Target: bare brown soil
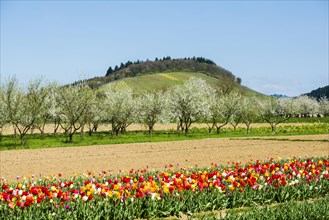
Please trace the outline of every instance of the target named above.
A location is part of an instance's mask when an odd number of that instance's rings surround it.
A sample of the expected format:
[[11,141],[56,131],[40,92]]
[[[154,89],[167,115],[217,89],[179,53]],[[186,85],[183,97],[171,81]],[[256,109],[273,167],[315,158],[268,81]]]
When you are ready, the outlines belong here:
[[228,139],[230,138],[207,139],[186,141],[128,144],[58,148],[44,149],[0,151],[0,176],[10,180],[16,179],[16,176],[28,176],[32,174],[38,177],[40,174],[41,176],[61,173],[65,176],[70,176],[76,173],[84,173],[88,171],[93,171],[97,173],[103,170],[111,170],[114,174],[120,170],[142,169],[147,166],[151,169],[164,169],[166,164],[180,165],[179,167],[193,166],[197,164],[200,166],[209,166],[213,163],[222,164],[233,161],[237,161],[246,162],[258,159],[265,160],[271,157],[289,158],[294,157],[317,156],[324,156],[329,157],[329,142],[317,141],[318,138],[323,141],[322,135],[308,135],[306,136],[298,136],[298,140],[304,138],[307,140],[315,138],[313,142],[297,141],[255,140]]

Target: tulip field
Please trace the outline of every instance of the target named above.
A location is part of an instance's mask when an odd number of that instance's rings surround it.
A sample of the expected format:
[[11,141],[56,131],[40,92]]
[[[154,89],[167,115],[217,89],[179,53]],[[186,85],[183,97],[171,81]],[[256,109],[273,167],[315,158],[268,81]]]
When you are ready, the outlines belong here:
[[[329,193],[329,161],[327,157],[304,158],[306,159],[296,158],[285,160],[270,159],[265,161],[256,161],[242,164],[241,162],[231,163],[225,166],[212,163],[209,167],[200,168],[196,166],[177,169],[170,163],[164,171],[135,170],[114,174],[104,171],[97,173],[90,172],[83,175],[74,175],[66,179],[59,173],[50,178],[40,178],[33,176],[24,179],[20,178],[10,182],[3,178],[0,185],[0,219],[126,219],[168,217],[197,216],[208,212],[212,213],[219,211],[220,215],[214,216],[210,214],[203,217],[231,219],[276,219],[283,216],[297,219],[304,214],[310,216],[314,219],[329,219],[328,199]],[[254,207],[242,212],[237,211],[242,207]]]

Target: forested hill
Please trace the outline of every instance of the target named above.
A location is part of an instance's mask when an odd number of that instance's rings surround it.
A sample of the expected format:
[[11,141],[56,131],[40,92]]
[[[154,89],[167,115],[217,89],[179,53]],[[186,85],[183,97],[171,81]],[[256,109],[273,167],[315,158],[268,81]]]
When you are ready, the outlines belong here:
[[325,96],[325,97],[329,98],[329,85],[326,86],[322,87],[321,87],[317,89],[313,90],[309,93],[303,94],[306,95],[310,97],[317,98],[315,99],[320,99],[320,98]]
[[174,59],[168,56],[161,59],[156,58],[154,61],[147,60],[145,61],[140,61],[138,60],[134,62],[130,61],[121,64],[114,67],[109,67],[104,77],[97,77],[87,80],[88,84],[93,88],[97,88],[105,84],[110,82],[128,77],[132,77],[146,75],[155,73],[170,72],[197,72],[202,73],[211,77],[217,78],[221,80],[222,82],[227,81],[235,81],[241,84],[241,79],[236,77],[229,71],[215,64],[212,60],[201,57],[184,58]]

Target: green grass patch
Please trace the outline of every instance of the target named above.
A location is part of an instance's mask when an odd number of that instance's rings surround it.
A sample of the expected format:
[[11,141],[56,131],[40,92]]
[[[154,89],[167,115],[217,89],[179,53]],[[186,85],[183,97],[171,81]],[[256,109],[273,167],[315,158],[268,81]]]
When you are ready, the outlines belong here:
[[188,217],[190,219],[214,219],[231,220],[235,219],[239,220],[260,219],[258,220],[267,219],[274,219],[272,220],[281,219],[329,219],[329,195],[321,197],[314,199],[310,199],[302,201],[289,201],[284,203],[276,204],[272,204],[264,206],[260,206],[256,205],[253,207],[247,207],[217,211],[202,213],[194,214]]
[[308,200],[300,202],[290,201],[286,203],[280,204],[273,206],[267,206],[259,208],[260,207],[254,207],[241,212],[229,211],[227,215],[223,218],[228,220],[233,219],[241,220],[246,219],[274,219],[272,220],[281,219],[329,219],[329,196],[324,197],[315,200]]
[[[193,77],[201,78],[211,85],[215,85],[218,81],[218,79],[211,77],[201,73],[197,73],[175,72],[169,72],[167,73],[158,73],[140,76],[135,77],[131,77],[125,78],[121,80],[112,82],[104,86],[102,89],[106,88],[109,85],[114,85],[116,89],[131,88],[137,93],[144,91],[154,91],[165,90],[173,86],[177,85],[181,85],[187,80]],[[125,85],[124,87],[121,85]]]
[[74,135],[72,143],[68,143],[64,134],[59,134],[55,136],[51,134],[47,134],[43,137],[38,134],[30,134],[26,135],[26,144],[22,145],[18,137],[14,137],[13,135],[9,135],[3,136],[0,145],[0,150],[29,149],[59,147],[87,146],[94,145],[117,144],[131,143],[154,142],[173,141],[192,140],[210,138],[227,138],[244,137],[267,136],[271,137],[289,135],[301,135],[324,134],[329,134],[329,124],[321,124],[315,124],[296,126],[283,126],[277,128],[277,133],[273,134],[271,131],[270,127],[263,127],[253,128],[251,133],[247,134],[246,128],[238,128],[236,132],[231,128],[223,128],[219,134],[215,133],[216,132],[209,133],[206,128],[192,128],[187,136],[172,130],[154,131],[153,136],[149,136],[147,131],[129,131],[117,136],[111,136],[109,132],[99,132],[95,133],[90,136],[86,134],[82,135],[78,134]]

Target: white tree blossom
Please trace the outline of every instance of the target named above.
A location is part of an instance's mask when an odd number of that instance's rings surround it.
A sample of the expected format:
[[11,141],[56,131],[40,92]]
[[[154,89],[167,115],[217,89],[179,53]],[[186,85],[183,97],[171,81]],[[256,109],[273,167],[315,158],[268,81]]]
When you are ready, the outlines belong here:
[[7,112],[5,108],[4,98],[5,96],[3,95],[5,95],[1,84],[0,87],[0,141],[2,136],[2,131],[5,126],[8,122],[8,116]]
[[230,120],[233,115],[240,110],[241,106],[241,94],[238,92],[232,91],[232,92],[225,94],[221,93],[210,96],[209,100],[210,106],[210,111],[208,112],[207,119],[207,123],[209,132],[213,131],[211,130],[215,128],[216,128],[217,133],[219,133],[221,128],[229,123]]
[[242,102],[240,113],[242,121],[246,126],[247,128],[247,133],[249,133],[251,129],[251,124],[259,115],[259,109],[257,105],[258,103],[256,99],[252,98],[243,97]]
[[139,99],[138,102],[140,106],[139,107],[139,121],[147,126],[149,131],[149,134],[152,135],[155,123],[159,122],[163,122],[167,121],[166,112],[167,114],[167,106],[168,102],[167,100],[167,96],[161,92],[155,93],[156,92],[152,93],[143,93]]
[[319,111],[319,103],[313,98],[306,96],[300,96],[295,99],[295,105],[297,110],[297,114],[301,115],[303,117],[311,117],[318,113]]
[[39,109],[39,115],[36,120],[33,127],[34,128],[38,129],[40,131],[42,138],[44,135],[45,131],[45,126],[50,123],[53,118],[52,115],[52,110],[56,104],[56,99],[55,101],[54,96],[57,86],[55,83],[51,83],[44,86],[41,90],[39,94],[42,98],[43,102],[42,104],[42,108]]
[[13,126],[16,132],[17,130],[22,144],[25,142],[24,138],[27,132],[34,127],[36,123],[42,116],[42,112],[47,94],[46,90],[42,83],[42,80],[36,80],[29,83],[26,95],[23,91],[22,88],[18,86],[18,81],[14,78],[10,78],[4,86],[3,89],[2,101],[4,104],[5,111],[7,111],[8,116],[8,120]]
[[182,85],[177,86],[172,89],[169,94],[170,98],[169,105],[171,118],[177,121],[177,129],[182,131],[187,135],[190,127],[192,123],[198,121],[198,120],[207,116],[210,108],[210,104],[207,100],[209,96],[210,96],[214,93],[214,89],[207,84],[204,80],[195,78],[191,78]]
[[15,124],[18,124],[21,119],[23,112],[23,110],[22,105],[23,107],[24,94],[21,88],[21,87],[18,86],[18,82],[16,78],[12,77],[13,78],[8,78],[6,82],[4,83],[2,87],[2,91],[3,91],[1,96],[3,107],[5,111],[7,114],[7,122],[11,124],[13,127],[16,136],[16,128]]
[[93,91],[83,82],[76,85],[72,85],[60,88],[57,90],[58,92],[56,97],[58,106],[58,113],[60,120],[60,125],[64,132],[67,136],[67,141],[72,142],[73,135],[80,129],[84,126],[85,122],[84,120],[89,108],[90,108],[93,97]]
[[49,121],[54,124],[53,125],[54,129],[53,134],[55,135],[57,132],[60,126],[61,117],[61,111],[60,102],[57,101],[61,98],[59,98],[59,90],[62,88],[55,83],[51,83],[48,88],[50,91],[46,101],[47,102],[46,107],[48,113]]
[[121,132],[125,131],[128,126],[136,120],[136,114],[137,116],[136,108],[137,110],[136,101],[134,97],[133,98],[133,93],[132,89],[128,88],[129,89],[118,90],[110,86],[105,92],[106,98],[105,96],[104,104],[103,119],[111,124],[112,130],[111,129],[112,134],[118,135],[121,130]]
[[319,101],[319,111],[322,115],[323,113],[323,116],[329,116],[329,99],[325,97],[321,97]]
[[281,123],[286,121],[296,114],[296,109],[295,100],[294,100],[290,98],[268,98],[268,99],[260,101],[258,107],[259,105],[260,114],[263,119],[264,120],[271,125],[272,132],[276,132],[276,126]]
[[83,121],[84,119],[84,124],[87,125],[88,130],[88,134],[91,136],[93,132],[96,132],[99,125],[101,123],[102,117],[101,117],[103,113],[102,114],[103,109],[102,107],[105,97],[102,93],[97,92],[93,92],[92,97],[90,102],[90,106],[87,110],[86,114],[84,116]]

